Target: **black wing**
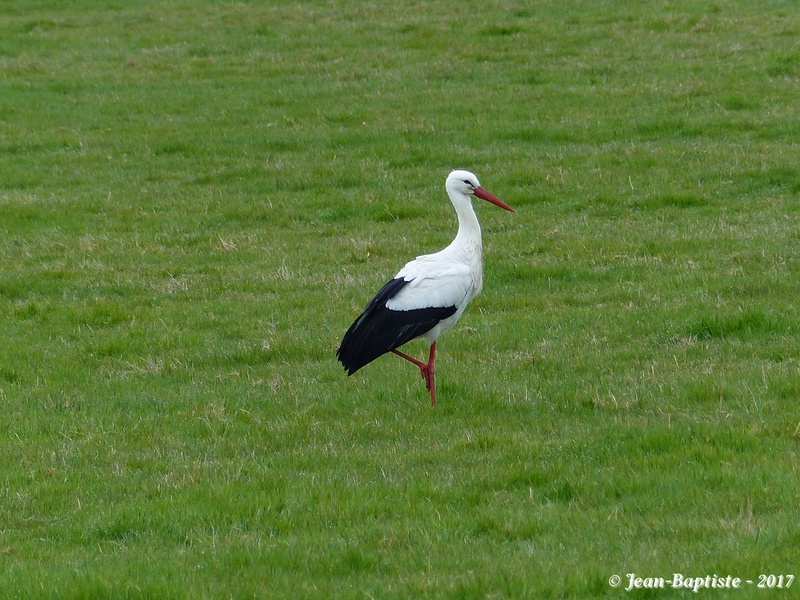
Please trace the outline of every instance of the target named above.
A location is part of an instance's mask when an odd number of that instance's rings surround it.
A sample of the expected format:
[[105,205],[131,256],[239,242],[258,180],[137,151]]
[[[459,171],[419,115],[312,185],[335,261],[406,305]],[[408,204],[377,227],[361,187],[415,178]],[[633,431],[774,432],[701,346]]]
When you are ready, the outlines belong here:
[[428,332],[442,320],[456,313],[457,307],[435,307],[403,311],[391,310],[385,304],[410,282],[401,277],[390,281],[384,285],[346,332],[337,352],[337,356],[349,375],[379,357]]

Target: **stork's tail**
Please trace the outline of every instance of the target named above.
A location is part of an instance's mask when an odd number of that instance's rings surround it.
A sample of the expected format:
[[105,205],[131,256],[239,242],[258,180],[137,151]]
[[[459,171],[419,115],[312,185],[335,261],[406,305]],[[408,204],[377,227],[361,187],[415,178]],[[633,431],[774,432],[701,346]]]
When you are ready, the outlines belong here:
[[364,332],[364,328],[359,327],[360,322],[363,321],[363,315],[349,327],[336,353],[339,361],[343,366],[347,372],[348,376],[353,374],[359,369],[367,364],[377,357],[367,358],[363,349],[367,347]]

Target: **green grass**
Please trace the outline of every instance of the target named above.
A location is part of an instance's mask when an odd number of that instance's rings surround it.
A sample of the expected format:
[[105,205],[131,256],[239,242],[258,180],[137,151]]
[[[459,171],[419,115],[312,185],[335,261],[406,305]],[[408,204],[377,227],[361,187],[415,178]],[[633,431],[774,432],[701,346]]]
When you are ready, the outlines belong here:
[[[611,574],[759,577],[759,573],[797,574],[800,395],[800,202],[800,22],[790,1],[462,3],[260,2],[5,2],[0,13],[0,563],[1,598],[497,598],[676,597],[678,590],[626,592],[608,586]],[[439,346],[438,406],[431,410],[422,381],[411,366],[388,356],[348,379],[333,355],[342,334],[375,290],[410,257],[446,246],[457,228],[442,182],[454,167],[469,168],[518,214],[478,206],[485,236],[486,288]],[[736,597],[790,596],[748,587]]]

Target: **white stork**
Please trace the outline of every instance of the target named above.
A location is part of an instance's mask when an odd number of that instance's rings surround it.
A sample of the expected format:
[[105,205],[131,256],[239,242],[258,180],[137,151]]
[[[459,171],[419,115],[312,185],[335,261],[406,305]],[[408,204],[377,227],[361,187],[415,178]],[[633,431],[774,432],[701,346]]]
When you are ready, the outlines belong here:
[[[446,179],[446,189],[457,214],[459,226],[457,235],[451,244],[437,253],[419,256],[404,266],[393,279],[384,285],[346,332],[336,355],[349,375],[384,354],[392,352],[416,365],[420,370],[431,396],[431,404],[435,406],[434,362],[437,337],[455,325],[469,303],[482,289],[483,276],[481,230],[470,199],[473,195],[511,212],[516,211],[482,187],[474,174],[464,170],[453,170]],[[424,363],[398,350],[400,346],[418,337],[424,337],[430,346],[428,362]]]

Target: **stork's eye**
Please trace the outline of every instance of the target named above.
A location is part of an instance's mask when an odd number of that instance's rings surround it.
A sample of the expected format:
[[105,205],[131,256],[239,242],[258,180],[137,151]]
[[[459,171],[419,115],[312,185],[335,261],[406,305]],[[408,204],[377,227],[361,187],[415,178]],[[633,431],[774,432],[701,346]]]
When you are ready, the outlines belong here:
[[474,187],[472,183],[468,180],[464,180],[464,183],[471,187]]

